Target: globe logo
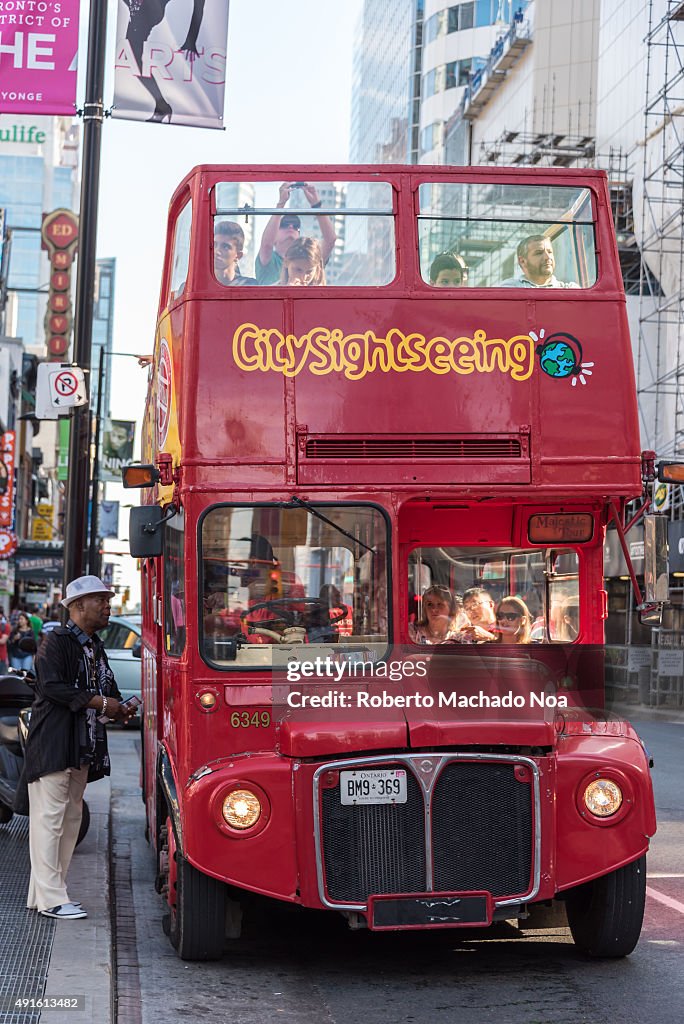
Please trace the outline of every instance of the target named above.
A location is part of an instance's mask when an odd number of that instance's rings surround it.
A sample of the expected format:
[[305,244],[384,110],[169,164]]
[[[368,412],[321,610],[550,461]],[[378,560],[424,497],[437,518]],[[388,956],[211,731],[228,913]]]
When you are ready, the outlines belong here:
[[566,341],[555,341],[551,340],[541,347],[540,356],[540,366],[547,375],[554,378],[567,378],[578,371],[575,352]]
[[529,335],[535,342],[540,341],[535,350],[539,357],[540,365],[543,372],[554,379],[570,379],[572,386],[576,386],[578,382],[582,385],[587,384],[587,377],[592,377],[594,362],[582,362],[582,347],[579,341],[573,336],[564,332],[558,332],[546,337],[546,332],[543,328],[537,333],[531,330]]

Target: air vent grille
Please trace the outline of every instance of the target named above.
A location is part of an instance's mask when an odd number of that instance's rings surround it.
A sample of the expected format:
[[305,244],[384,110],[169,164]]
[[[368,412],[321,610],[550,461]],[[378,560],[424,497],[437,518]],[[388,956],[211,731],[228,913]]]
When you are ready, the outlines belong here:
[[441,459],[452,460],[496,459],[520,459],[525,457],[520,438],[495,436],[448,437],[427,437],[353,438],[341,436],[333,437],[307,438],[305,445],[306,460],[331,460],[335,459],[368,460],[379,460],[396,459],[404,461]]

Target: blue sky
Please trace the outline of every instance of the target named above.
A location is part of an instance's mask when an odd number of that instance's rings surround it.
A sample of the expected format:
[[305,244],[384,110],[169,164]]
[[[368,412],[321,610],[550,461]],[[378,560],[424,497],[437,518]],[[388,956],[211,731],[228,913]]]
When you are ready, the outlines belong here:
[[[348,149],[353,29],[362,0],[299,0],[290,4],[277,0],[231,0],[224,132],[108,119],[104,124],[99,209],[98,256],[116,257],[115,350],[144,353],[152,350],[169,198],[190,167],[200,163],[347,162]],[[115,359],[112,413],[115,418],[137,418],[144,400],[145,376],[131,360]],[[111,74],[117,2],[109,0],[108,83],[104,102],[111,106],[112,88]]]

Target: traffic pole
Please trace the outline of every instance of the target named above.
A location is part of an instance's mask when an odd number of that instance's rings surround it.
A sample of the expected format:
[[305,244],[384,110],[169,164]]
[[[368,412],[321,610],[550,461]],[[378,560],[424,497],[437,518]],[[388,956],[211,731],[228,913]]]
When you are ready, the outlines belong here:
[[[80,198],[79,251],[77,264],[73,361],[86,372],[90,370],[96,261],[97,226],[102,123],[104,118],[103,98],[107,15],[107,0],[90,0],[85,98],[83,110],[83,140],[82,177]],[[87,513],[90,488],[90,405],[73,407],[70,422],[69,459],[65,508],[64,543],[64,593],[68,582],[83,574],[86,554]]]

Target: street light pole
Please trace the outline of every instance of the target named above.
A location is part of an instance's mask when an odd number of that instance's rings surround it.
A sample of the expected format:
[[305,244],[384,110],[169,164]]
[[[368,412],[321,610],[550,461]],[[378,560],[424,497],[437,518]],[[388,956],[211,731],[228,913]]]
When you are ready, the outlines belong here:
[[94,431],[94,447],[92,477],[90,539],[88,566],[89,571],[92,575],[100,576],[100,565],[98,535],[99,519],[99,481],[100,472],[99,453],[101,430],[101,418],[104,369],[104,346],[100,346],[99,351],[97,397]]
[[97,383],[97,396],[95,420],[93,432],[93,444],[94,452],[92,466],[91,495],[91,509],[89,547],[88,568],[89,573],[99,576],[101,567],[100,548],[100,539],[98,535],[99,523],[100,452],[100,444],[102,433],[102,398],[104,391],[104,356],[119,356],[133,358],[140,361],[141,353],[119,352],[106,349],[102,345],[99,349],[99,355]]
[[[101,138],[104,109],[103,102],[107,4],[106,0],[91,0],[89,25],[85,99],[83,117],[83,153],[80,203],[79,250],[77,268],[73,362],[86,371],[90,370],[95,275]],[[66,493],[64,563],[64,590],[69,582],[83,573],[86,543],[87,510],[89,490],[89,467],[90,413],[88,405],[73,408],[70,422],[69,465]]]

